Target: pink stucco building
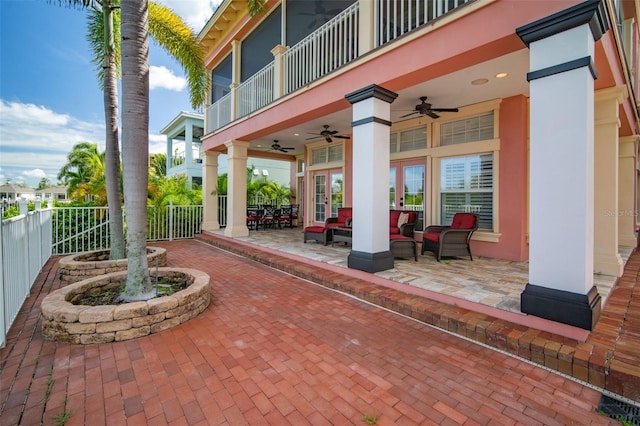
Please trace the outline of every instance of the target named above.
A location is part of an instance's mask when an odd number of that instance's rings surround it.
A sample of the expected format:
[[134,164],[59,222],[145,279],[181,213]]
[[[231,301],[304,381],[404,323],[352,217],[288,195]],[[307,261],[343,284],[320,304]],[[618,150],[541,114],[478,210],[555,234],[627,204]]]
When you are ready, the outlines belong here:
[[[471,244],[475,255],[529,262],[529,283],[522,293],[522,311],[590,330],[600,314],[600,297],[593,283],[593,273],[621,276],[623,265],[619,247],[636,245],[639,122],[638,105],[638,2],[621,0],[553,1],[483,0],[268,0],[264,14],[250,17],[244,0],[224,0],[199,36],[212,81],[203,134],[205,229],[218,229],[216,194],[218,154],[228,154],[229,196],[226,236],[246,236],[246,170],[248,157],[278,158],[292,162],[292,188],[301,207],[303,227],[321,223],[341,206],[352,206],[354,216],[352,253],[359,268],[373,273],[390,256],[385,220],[389,207],[419,210],[422,224],[447,224],[457,210],[477,213],[481,222]],[[274,142],[290,150],[272,149]]]

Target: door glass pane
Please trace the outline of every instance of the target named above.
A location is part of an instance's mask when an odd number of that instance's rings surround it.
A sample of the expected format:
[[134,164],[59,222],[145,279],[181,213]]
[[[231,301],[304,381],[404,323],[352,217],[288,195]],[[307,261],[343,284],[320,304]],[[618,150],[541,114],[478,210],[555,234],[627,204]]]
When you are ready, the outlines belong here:
[[403,171],[404,189],[403,188],[404,205],[403,209],[408,210],[420,211],[423,210],[424,194],[424,165],[417,165],[404,167]]
[[316,175],[314,178],[314,188],[315,186],[314,195],[314,221],[319,222],[324,222],[326,217],[326,208],[325,204],[326,194],[326,175]]
[[391,209],[395,209],[396,203],[396,168],[391,166],[390,171],[389,196],[389,208]]
[[342,173],[331,173],[331,216],[336,217],[338,208],[343,206],[343,178]]

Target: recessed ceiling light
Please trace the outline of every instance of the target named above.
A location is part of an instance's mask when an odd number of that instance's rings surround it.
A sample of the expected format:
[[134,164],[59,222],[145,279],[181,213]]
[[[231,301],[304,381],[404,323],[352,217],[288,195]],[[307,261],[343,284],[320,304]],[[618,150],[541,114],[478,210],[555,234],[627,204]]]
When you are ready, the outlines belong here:
[[299,133],[294,133],[294,136],[299,136]]
[[499,79],[506,77],[509,74],[505,72],[502,72],[495,75],[495,77]]
[[488,83],[489,80],[485,78],[481,78],[474,80],[470,83],[473,85],[482,85]]

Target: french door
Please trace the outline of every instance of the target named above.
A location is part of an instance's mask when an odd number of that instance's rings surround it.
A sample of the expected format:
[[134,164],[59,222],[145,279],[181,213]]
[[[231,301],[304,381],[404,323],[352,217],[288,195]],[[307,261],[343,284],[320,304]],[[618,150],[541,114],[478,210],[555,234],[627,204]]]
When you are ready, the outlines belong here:
[[337,209],[343,206],[343,197],[344,183],[342,169],[332,169],[330,170],[317,171],[313,173],[313,221],[324,223],[325,219],[337,215]]
[[425,160],[412,160],[410,161],[402,161],[392,162],[390,168],[389,205],[389,209],[408,210],[423,212],[424,208],[425,168]]

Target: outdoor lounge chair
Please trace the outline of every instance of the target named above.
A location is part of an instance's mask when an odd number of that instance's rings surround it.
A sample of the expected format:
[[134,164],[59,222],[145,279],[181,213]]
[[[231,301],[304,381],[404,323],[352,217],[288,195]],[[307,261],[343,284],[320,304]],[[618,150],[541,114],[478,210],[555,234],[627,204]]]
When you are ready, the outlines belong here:
[[469,244],[472,234],[478,227],[478,219],[476,214],[470,213],[456,213],[453,218],[451,226],[429,226],[424,230],[422,243],[421,254],[426,251],[430,251],[434,253],[438,262],[444,257],[459,256],[468,256],[473,260]]

